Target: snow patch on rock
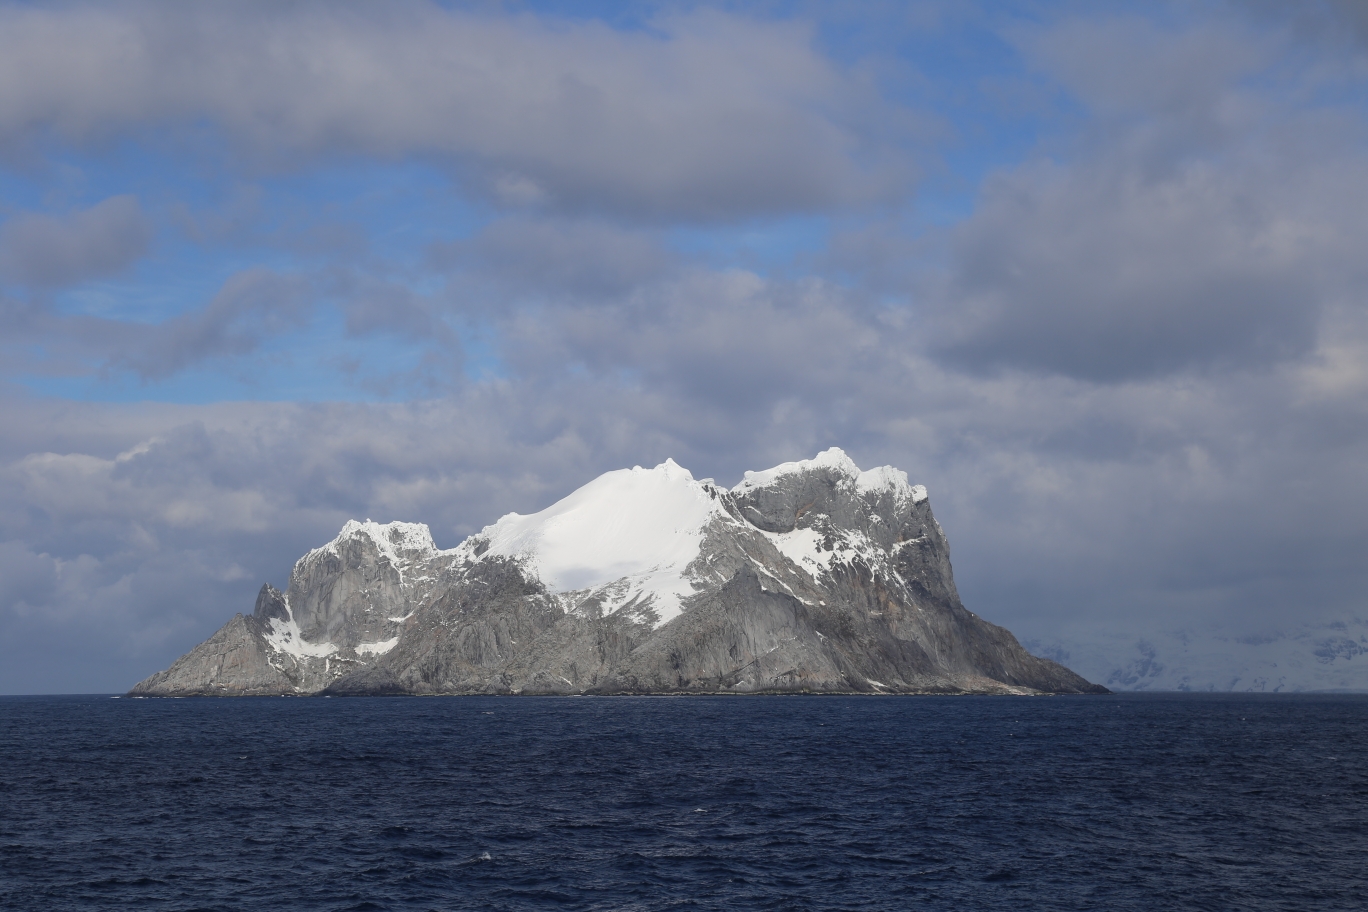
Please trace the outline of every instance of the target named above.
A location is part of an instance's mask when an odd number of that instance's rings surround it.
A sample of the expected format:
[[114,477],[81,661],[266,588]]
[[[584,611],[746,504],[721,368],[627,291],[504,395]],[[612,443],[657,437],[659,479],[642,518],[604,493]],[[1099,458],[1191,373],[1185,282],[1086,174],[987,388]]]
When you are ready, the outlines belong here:
[[360,655],[384,655],[393,649],[399,641],[399,636],[390,639],[374,643],[365,643],[359,644],[355,647],[355,651]]
[[270,630],[264,637],[268,645],[279,653],[287,654],[299,659],[313,657],[327,657],[338,651],[338,647],[331,642],[313,643],[306,641],[302,636],[299,627],[287,603],[287,618],[273,617],[270,622]]
[[[856,558],[861,558],[870,566],[880,566],[887,563],[887,558],[878,546],[862,533],[855,531],[846,531],[830,536],[813,529],[796,529],[788,532],[778,533],[763,533],[786,558],[815,579],[824,571],[829,571],[835,563],[849,563]],[[831,548],[825,547],[830,538]]]
[[787,559],[814,577],[814,572],[829,568],[830,552],[825,552],[819,547],[824,535],[812,529],[797,529],[784,533],[763,533]]

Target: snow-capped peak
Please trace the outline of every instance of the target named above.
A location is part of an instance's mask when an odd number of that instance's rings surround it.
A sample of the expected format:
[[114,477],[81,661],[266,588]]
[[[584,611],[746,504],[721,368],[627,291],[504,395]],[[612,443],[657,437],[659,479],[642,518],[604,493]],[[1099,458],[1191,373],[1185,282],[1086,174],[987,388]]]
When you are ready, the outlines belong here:
[[911,485],[905,472],[890,466],[883,466],[863,472],[841,448],[832,447],[811,459],[785,463],[767,470],[755,472],[746,471],[742,481],[732,489],[732,493],[743,494],[758,488],[766,487],[785,475],[802,473],[820,469],[833,469],[854,481],[856,489],[860,493],[890,491],[897,496],[908,496],[914,504],[927,498],[926,489],[920,485]]
[[912,503],[918,503],[927,499],[927,491],[923,485],[911,485],[905,472],[890,466],[884,466],[860,472],[856,480],[856,489],[861,493],[871,492],[875,493],[890,492],[897,497],[910,497]]
[[770,469],[756,472],[746,470],[742,481],[732,489],[732,493],[744,493],[755,488],[766,487],[782,476],[806,472],[823,468],[834,469],[855,479],[860,475],[860,469],[841,448],[833,447],[820,453],[812,459],[783,463]]
[[693,478],[690,472],[669,459],[652,469],[636,468],[607,472],[541,512],[527,516],[510,513],[477,535],[489,544],[486,554],[518,558],[554,592],[566,592],[595,588],[627,578],[634,593],[650,597],[662,623],[680,612],[679,600],[693,591],[683,572],[699,552],[704,525],[723,509],[707,486]]
[[395,565],[418,558],[427,558],[441,553],[435,546],[428,526],[422,523],[394,522],[383,524],[368,519],[364,521],[348,520],[334,540],[310,553],[329,552],[337,555],[340,544],[358,537],[366,537],[374,543],[381,555],[386,557]]

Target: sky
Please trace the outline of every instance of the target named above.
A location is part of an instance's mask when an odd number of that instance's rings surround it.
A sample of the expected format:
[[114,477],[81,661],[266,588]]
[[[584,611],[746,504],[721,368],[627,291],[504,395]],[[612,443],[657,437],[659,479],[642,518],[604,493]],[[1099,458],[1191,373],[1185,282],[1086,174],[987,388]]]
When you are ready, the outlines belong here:
[[1352,2],[464,3],[0,3],[0,693],[122,692],[203,640],[350,518],[426,522],[444,548],[510,512],[534,513],[607,470],[674,460],[720,482],[839,445],[863,468],[892,464],[929,489],[966,605],[1034,648],[1114,688],[1242,689],[1284,675],[1286,688],[1368,688],[1368,6]]

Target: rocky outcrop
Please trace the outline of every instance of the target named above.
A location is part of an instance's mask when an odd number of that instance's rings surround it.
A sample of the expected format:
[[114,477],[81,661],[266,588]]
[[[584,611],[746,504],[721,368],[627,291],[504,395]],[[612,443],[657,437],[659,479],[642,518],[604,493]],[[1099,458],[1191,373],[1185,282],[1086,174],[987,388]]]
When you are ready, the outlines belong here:
[[129,695],[272,695],[295,690],[296,685],[281,668],[276,651],[266,642],[270,619],[282,616],[276,612],[284,610],[284,600],[280,593],[268,584],[260,592],[254,613],[248,617],[238,613],[221,629],[167,669],[140,682]]
[[1028,654],[1010,633],[975,616],[958,600],[946,542],[923,489],[889,466],[863,473],[839,450],[752,474],[730,491],[694,478],[674,464],[607,474],[539,515],[510,515],[450,551],[438,551],[423,525],[349,522],[337,539],[297,562],[285,594],[264,586],[252,616],[238,616],[171,667],[134,687],[133,695],[264,694],[358,694],[929,693],[1073,693],[1106,692],[1052,661]]

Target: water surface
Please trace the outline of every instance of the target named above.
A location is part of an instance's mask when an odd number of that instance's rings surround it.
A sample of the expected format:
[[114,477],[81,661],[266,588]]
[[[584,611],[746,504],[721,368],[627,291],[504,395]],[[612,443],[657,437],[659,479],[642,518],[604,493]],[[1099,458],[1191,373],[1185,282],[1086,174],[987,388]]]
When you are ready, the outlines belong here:
[[186,910],[725,909],[1113,910],[1364,909],[1368,903],[1368,696],[1119,695],[1107,697],[850,697],[206,699],[138,700],[80,697],[0,698],[0,908]]

